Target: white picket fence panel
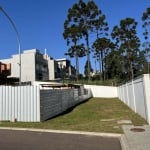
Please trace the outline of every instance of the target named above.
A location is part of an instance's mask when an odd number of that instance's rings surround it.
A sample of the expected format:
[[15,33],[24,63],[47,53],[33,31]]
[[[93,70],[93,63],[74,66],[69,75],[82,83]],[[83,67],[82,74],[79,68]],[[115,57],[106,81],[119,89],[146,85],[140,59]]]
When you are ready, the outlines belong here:
[[40,90],[38,86],[0,86],[0,121],[13,121],[34,122],[40,121],[40,99],[39,90]]

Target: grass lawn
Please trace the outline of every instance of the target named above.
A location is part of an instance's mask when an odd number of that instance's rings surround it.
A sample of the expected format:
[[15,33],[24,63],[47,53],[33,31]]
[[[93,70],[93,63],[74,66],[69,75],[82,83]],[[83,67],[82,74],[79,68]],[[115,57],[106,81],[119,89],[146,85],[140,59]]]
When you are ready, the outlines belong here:
[[62,130],[86,131],[93,132],[121,133],[123,132],[121,126],[123,124],[118,124],[117,121],[124,120],[131,120],[133,125],[142,125],[147,124],[146,121],[137,114],[132,111],[128,106],[124,105],[121,101],[116,98],[112,99],[100,98],[91,98],[91,99],[75,107],[71,110],[63,114],[51,119],[44,122],[36,123],[18,123],[20,122],[15,123],[9,122],[0,122],[0,126],[11,127],[19,127],[32,128],[36,128]]

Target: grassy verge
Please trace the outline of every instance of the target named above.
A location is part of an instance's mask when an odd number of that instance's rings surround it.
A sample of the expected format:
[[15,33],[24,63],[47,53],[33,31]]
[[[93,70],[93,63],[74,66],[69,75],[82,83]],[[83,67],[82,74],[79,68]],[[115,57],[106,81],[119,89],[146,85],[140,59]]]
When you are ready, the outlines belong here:
[[122,133],[122,130],[121,125],[123,124],[118,124],[117,121],[124,120],[131,120],[133,125],[142,125],[146,124],[146,121],[137,114],[133,112],[130,108],[123,104],[120,100],[116,99],[115,99],[93,98],[88,101],[77,106],[71,110],[71,111],[41,123],[24,123],[0,122],[0,126],[11,127],[40,128],[44,129],[67,130],[86,131],[93,132],[101,132],[118,133]]

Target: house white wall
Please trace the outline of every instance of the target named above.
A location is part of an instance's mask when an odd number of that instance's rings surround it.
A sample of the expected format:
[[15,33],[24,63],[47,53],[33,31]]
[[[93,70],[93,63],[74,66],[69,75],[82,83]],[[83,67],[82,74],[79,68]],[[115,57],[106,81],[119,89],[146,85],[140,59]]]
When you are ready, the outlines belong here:
[[[48,65],[47,61],[43,58],[43,54],[40,54],[39,50],[35,49],[30,49],[32,50],[26,50],[21,53],[21,80],[22,82],[33,81],[40,80],[39,78],[38,80],[38,73],[41,73],[42,78],[41,80],[46,80],[50,79],[49,78]],[[16,55],[12,55],[12,58],[8,59],[0,60],[1,62],[6,63],[11,63],[11,77],[18,77],[18,79],[20,75],[19,60],[19,56],[17,53]],[[43,67],[46,66],[45,68]]]
[[48,62],[49,76],[49,80],[55,80],[55,60],[54,60],[49,57],[47,60]]
[[12,56],[11,67],[11,77],[18,77],[19,79],[19,74],[20,70],[19,65],[19,55],[14,55]]
[[[21,81],[24,82],[31,81],[35,81],[42,80],[40,81],[55,80],[56,78],[60,78],[66,76],[70,77],[71,76],[75,77],[75,71],[74,67],[71,66],[71,62],[65,58],[61,59],[53,59],[46,54],[45,55],[41,54],[39,50],[37,49],[31,49],[29,50],[24,50],[22,54],[21,52]],[[10,77],[12,77],[19,78],[20,76],[19,57],[19,56],[20,55],[16,54],[11,56],[13,58],[0,60],[1,62],[6,63],[11,63],[11,73]],[[67,67],[67,71],[66,69]]]
[[[25,82],[28,81],[34,81],[36,77],[35,66],[35,52],[30,52],[26,53],[23,53],[21,56],[21,81]],[[18,55],[17,56],[18,58]]]
[[[25,53],[21,54],[21,81],[25,82],[26,81],[34,81],[35,79],[35,55],[32,51],[32,54],[31,52],[29,53]],[[19,74],[20,70],[19,65],[19,56],[17,53],[16,55],[12,55],[12,58],[8,59],[6,59],[0,60],[1,62],[6,63],[11,63],[11,73],[10,77],[16,77],[16,78],[18,77],[19,79]]]

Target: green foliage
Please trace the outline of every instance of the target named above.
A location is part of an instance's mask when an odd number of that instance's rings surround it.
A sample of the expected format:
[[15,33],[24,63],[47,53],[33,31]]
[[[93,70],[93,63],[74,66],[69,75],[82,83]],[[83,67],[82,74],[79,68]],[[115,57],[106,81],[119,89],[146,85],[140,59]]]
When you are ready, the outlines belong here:
[[116,79],[117,78],[105,80],[99,80],[99,79],[98,75],[95,75],[91,77],[91,80],[87,80],[87,77],[80,76],[79,80],[78,81],[76,80],[63,80],[62,82],[66,84],[68,83],[75,84],[84,84],[93,85],[97,85],[112,86],[118,86],[116,85],[120,84],[120,80]]
[[108,39],[104,37],[105,38],[101,38],[95,39],[97,40],[93,43],[92,47],[94,51],[94,56],[99,62],[99,69],[100,77],[102,74],[102,77],[103,81],[106,77],[105,76],[105,72],[103,71],[106,70],[106,66],[104,69],[104,64],[106,65],[106,61],[105,60],[107,59],[104,59],[111,50],[112,49],[116,48],[115,47],[115,45],[109,40],[111,39]]
[[109,79],[115,78],[120,79],[124,79],[126,78],[126,74],[123,67],[121,66],[124,66],[124,57],[122,56],[120,51],[117,50],[113,50],[106,56],[105,60],[106,58],[105,63],[106,61],[105,65],[107,77]]
[[148,7],[144,13],[143,13],[142,17],[143,25],[144,30],[145,29],[143,33],[145,39],[148,39],[149,29],[148,27],[150,26],[150,6],[149,9]]
[[[121,81],[122,80],[123,82],[139,75],[149,72],[149,67],[148,58],[150,51],[150,45],[148,41],[144,42],[144,50],[141,50],[141,42],[137,35],[137,23],[135,19],[130,17],[120,20],[120,24],[114,26],[112,31],[111,36],[113,40],[107,38],[108,34],[109,27],[106,21],[106,16],[102,12],[97,6],[94,1],[90,1],[86,2],[84,0],[80,0],[72,6],[68,11],[67,17],[64,23],[64,29],[63,36],[66,41],[68,46],[69,46],[68,51],[65,55],[69,55],[72,59],[74,56],[76,63],[76,78],[78,81],[79,75],[79,58],[82,57],[87,56],[87,64],[85,73],[88,80],[91,79],[91,63],[90,56],[93,52],[94,57],[99,63],[99,78],[97,75],[96,79],[105,80],[112,79],[116,78]],[[143,13],[142,18],[144,31],[143,34],[147,41],[148,40],[150,21],[150,7]],[[92,43],[90,38],[92,34]],[[112,43],[115,42],[115,44]]]
[[136,68],[138,55],[140,51],[139,46],[140,48],[140,41],[138,37],[137,36],[136,28],[137,26],[137,22],[132,18],[127,18],[125,19],[120,21],[120,25],[113,28],[112,34],[111,34],[113,39],[115,40],[121,55],[123,56],[124,64],[123,63],[124,75],[126,72],[126,74],[129,80],[130,79],[134,77],[134,69]]
[[[83,0],[79,0],[77,4],[76,2],[68,11],[67,19],[66,20],[64,24],[64,29],[63,38],[67,40],[67,44],[73,43],[73,46],[69,49],[67,54],[72,57],[76,56],[76,61],[78,61],[78,57],[83,56],[84,56],[86,52],[87,57],[87,61],[90,62],[90,51],[91,53],[89,42],[89,37],[91,33],[96,31],[96,34],[102,34],[103,32],[108,30],[108,26],[106,22],[105,21],[105,15],[102,14],[102,11],[100,11],[94,1],[88,1],[86,4]],[[77,51],[82,49],[78,48],[77,48],[80,44],[79,45],[76,43],[80,43],[81,38],[83,42],[83,38],[85,41],[86,48],[81,52]],[[90,67],[88,62],[87,64],[87,71],[88,79],[90,79]],[[78,71],[78,65],[77,67],[78,62],[76,62],[76,67]],[[82,53],[84,55],[79,55]]]

